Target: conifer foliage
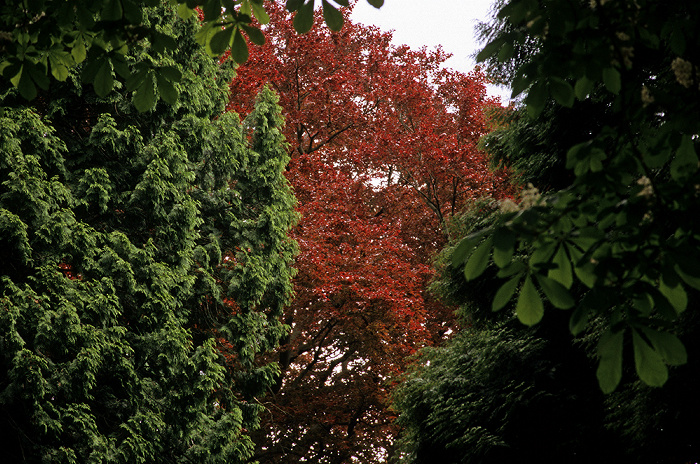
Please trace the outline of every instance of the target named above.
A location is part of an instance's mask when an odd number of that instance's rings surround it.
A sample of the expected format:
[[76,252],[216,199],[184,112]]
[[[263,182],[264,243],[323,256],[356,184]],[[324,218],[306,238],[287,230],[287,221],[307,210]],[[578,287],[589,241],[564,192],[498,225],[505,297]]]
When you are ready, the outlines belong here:
[[283,173],[287,161],[280,112],[270,89],[260,92],[255,110],[242,126],[235,114],[223,113],[231,73],[208,57],[194,41],[195,22],[172,21],[172,11],[163,8],[150,18],[151,25],[177,38],[179,47],[174,53],[157,55],[146,45],[133,48],[133,63],[147,61],[181,78],[179,103],[139,114],[124,88],[104,99],[72,77],[39,94],[32,108],[5,82],[0,99],[0,253],[3,266],[0,281],[0,428],[7,462],[99,463],[192,462],[246,462],[254,449],[247,431],[257,428],[259,408],[255,399],[276,376],[276,366],[255,361],[258,354],[275,346],[285,330],[277,318],[290,295],[291,263],[296,247],[286,234],[296,219],[295,202]]

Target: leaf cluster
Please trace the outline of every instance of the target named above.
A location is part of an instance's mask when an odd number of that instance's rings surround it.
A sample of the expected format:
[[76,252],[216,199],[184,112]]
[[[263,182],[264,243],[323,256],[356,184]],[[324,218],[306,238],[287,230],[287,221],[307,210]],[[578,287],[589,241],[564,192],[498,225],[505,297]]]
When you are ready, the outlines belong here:
[[[686,351],[672,330],[673,322],[688,308],[689,295],[698,289],[697,251],[699,247],[696,224],[698,160],[696,149],[700,123],[697,116],[699,90],[696,75],[680,72],[693,69],[698,36],[687,20],[700,14],[696,6],[674,1],[662,10],[652,2],[550,2],[544,7],[530,0],[507,1],[497,16],[509,25],[484,48],[478,58],[508,61],[512,55],[503,51],[536,38],[537,51],[518,64],[512,80],[513,96],[526,92],[526,112],[536,119],[549,104],[569,109],[597,96],[591,118],[600,117],[604,124],[585,124],[589,131],[587,140],[567,140],[558,157],[574,176],[569,186],[503,215],[497,225],[466,237],[453,253],[454,266],[463,265],[467,281],[480,277],[491,261],[498,267],[498,277],[505,279],[492,303],[494,311],[507,306],[514,299],[517,317],[527,325],[537,324],[543,316],[545,300],[559,309],[571,310],[570,329],[575,335],[583,331],[591,315],[603,315],[609,325],[600,340],[598,377],[602,390],[612,392],[622,379],[624,340],[630,336],[635,367],[640,379],[651,385],[664,385],[668,376],[668,367],[686,363]],[[518,252],[529,255],[525,262],[512,259]],[[572,291],[580,286],[584,294]]]
[[[178,45],[173,35],[164,32],[148,20],[149,14],[160,5],[159,1],[110,0],[70,1],[40,0],[32,1],[14,0],[4,3],[0,10],[0,76],[27,100],[34,100],[39,92],[48,90],[52,80],[63,82],[69,77],[69,70],[82,63],[82,80],[92,85],[99,97],[106,97],[115,87],[115,82],[124,82],[130,91],[135,91],[138,111],[148,111],[159,98],[171,104],[178,100],[175,86],[180,80],[179,74],[170,67],[159,67],[150,62],[130,63],[127,58],[128,52],[146,41],[158,55],[175,50]],[[228,49],[236,63],[246,62],[249,54],[248,42],[261,46],[266,40],[259,26],[268,24],[269,18],[263,0],[170,0],[170,4],[183,20],[201,19],[203,25],[196,38],[212,56],[220,56]],[[314,23],[314,0],[290,1],[286,3],[289,12],[295,12],[294,28],[301,33],[307,32]],[[322,0],[323,18],[332,31],[341,30],[344,21],[342,12],[331,2]],[[383,0],[367,0],[378,9],[383,4]],[[341,6],[349,6],[348,0],[336,2]]]

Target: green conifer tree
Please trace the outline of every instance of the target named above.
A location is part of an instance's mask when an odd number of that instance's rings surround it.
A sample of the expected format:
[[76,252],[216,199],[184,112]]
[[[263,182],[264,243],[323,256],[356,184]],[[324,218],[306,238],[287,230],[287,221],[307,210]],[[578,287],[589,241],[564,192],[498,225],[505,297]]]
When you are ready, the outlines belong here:
[[[276,377],[276,366],[260,362],[258,355],[275,346],[285,327],[277,320],[291,293],[292,260],[296,247],[286,234],[295,220],[294,199],[283,173],[287,159],[279,127],[282,122],[273,92],[265,90],[260,97],[251,136],[235,115],[224,113],[231,71],[211,60],[194,40],[197,23],[179,20],[165,7],[149,18],[149,25],[178,38],[178,49],[158,56],[147,43],[136,46],[128,61],[134,70],[146,61],[160,71],[156,74],[142,73],[140,83],[119,84],[103,99],[74,75],[41,93],[30,108],[6,82],[0,92],[0,430],[6,462],[99,463],[246,462],[254,448],[246,430],[255,429],[260,408],[255,399]],[[174,92],[180,96],[172,107],[161,103],[140,114],[131,102],[130,91],[135,84],[146,85],[145,91]],[[163,76],[177,77],[177,88]]]

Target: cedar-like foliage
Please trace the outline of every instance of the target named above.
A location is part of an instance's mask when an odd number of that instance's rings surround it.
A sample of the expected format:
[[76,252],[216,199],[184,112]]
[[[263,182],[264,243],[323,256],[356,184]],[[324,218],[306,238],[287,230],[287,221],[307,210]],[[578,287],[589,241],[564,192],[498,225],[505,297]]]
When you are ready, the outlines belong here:
[[3,460],[8,462],[97,463],[246,462],[254,447],[247,433],[258,426],[257,396],[276,377],[276,365],[253,362],[257,354],[275,347],[285,328],[277,319],[291,292],[291,262],[297,246],[286,234],[296,219],[294,198],[283,173],[287,160],[276,98],[268,88],[260,93],[254,116],[243,128],[235,114],[223,114],[231,72],[210,59],[194,41],[196,23],[177,20],[165,7],[150,17],[151,25],[179,37],[179,48],[171,55],[155,55],[146,43],[134,48],[132,65],[144,60],[182,75],[178,104],[138,114],[123,88],[102,100],[74,77],[40,94],[34,107],[25,107],[16,90],[3,88],[0,99],[0,246],[2,267],[0,281],[0,432],[3,443]]

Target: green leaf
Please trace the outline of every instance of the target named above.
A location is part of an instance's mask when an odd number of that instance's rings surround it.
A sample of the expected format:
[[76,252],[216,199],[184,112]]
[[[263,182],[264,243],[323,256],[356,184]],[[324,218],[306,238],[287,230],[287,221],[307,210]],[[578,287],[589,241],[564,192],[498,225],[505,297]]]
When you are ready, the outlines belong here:
[[496,293],[493,300],[492,305],[492,311],[496,312],[500,310],[508,304],[512,297],[521,279],[522,275],[518,275],[512,278],[503,284]]
[[585,76],[579,79],[578,79],[574,87],[574,91],[577,98],[582,101],[586,99],[588,95],[592,92],[593,88],[593,82]]
[[222,12],[222,8],[220,0],[204,0],[201,6],[201,8],[204,14],[204,21],[209,23],[213,22],[221,16]]
[[459,243],[453,252],[451,258],[452,266],[456,268],[462,265],[475,246],[478,244],[481,238],[486,233],[486,229],[477,232],[466,237]]
[[367,0],[369,4],[376,8],[381,8],[382,5],[383,7],[384,1],[385,0]]
[[249,54],[248,47],[239,29],[237,28],[234,35],[233,42],[231,48],[231,55],[236,62],[240,64],[245,62],[248,58]]
[[136,25],[140,25],[143,21],[143,14],[144,12],[143,5],[132,0],[125,0],[123,4],[124,12],[124,16],[127,21],[132,24]]
[[695,277],[688,274],[683,271],[677,264],[674,269],[684,282],[691,287],[697,290],[700,290],[700,277]]
[[127,63],[123,55],[118,54],[113,55],[111,60],[114,71],[120,76],[124,79],[127,79],[132,76]]
[[514,99],[529,87],[531,80],[524,75],[520,73],[518,73],[511,84],[512,91],[511,98]]
[[591,148],[591,142],[587,141],[573,146],[567,151],[566,160],[566,168],[570,169],[574,168],[579,161],[584,158]]
[[313,8],[314,10],[314,1],[312,0],[302,5],[298,8],[293,20],[293,24],[294,28],[298,33],[303,34],[307,32],[312,28],[314,21]]
[[106,59],[102,60],[102,64],[96,74],[93,85],[96,93],[99,97],[104,97],[110,93],[113,87],[114,81],[112,74],[112,69],[110,61]]
[[575,95],[574,94],[574,90],[570,84],[561,78],[555,77],[550,78],[550,85],[551,93],[554,98],[557,102],[563,106],[568,107],[572,107],[574,102]]
[[543,302],[532,281],[529,275],[526,278],[519,295],[516,307],[516,314],[519,320],[524,324],[530,326],[536,324],[542,319],[544,312]]
[[499,62],[505,62],[512,58],[514,51],[514,44],[510,41],[505,41],[505,42],[499,51],[497,58]]
[[659,284],[659,290],[664,297],[665,297],[678,315],[687,309],[688,301],[688,297],[683,286],[680,282],[676,282],[676,285],[672,286],[668,285],[662,278]]
[[106,21],[117,21],[122,19],[123,14],[123,10],[122,5],[120,0],[106,0],[103,5],[101,12],[101,18]]
[[647,293],[642,293],[632,299],[632,304],[635,309],[644,317],[649,317],[654,307],[654,301],[652,297]]
[[669,321],[673,321],[677,319],[678,313],[670,302],[668,298],[661,293],[660,289],[653,288],[649,293],[653,299],[656,311],[661,317]]
[[21,96],[27,100],[32,100],[36,97],[37,91],[35,86],[29,74],[26,70],[26,63],[22,65],[19,74],[14,77],[13,84],[16,80],[16,85],[19,91]]
[[660,354],[655,351],[639,334],[635,329],[633,332],[633,345],[636,371],[640,379],[647,384],[651,386],[662,386],[666,381],[668,377],[668,370]]
[[69,70],[64,64],[57,60],[53,59],[49,55],[49,59],[51,66],[51,72],[54,78],[59,81],[64,81],[68,78],[69,74]]
[[676,154],[671,163],[670,168],[672,178],[679,182],[684,182],[693,174],[698,170],[698,157],[695,151],[693,140],[690,135],[682,135],[681,142]]
[[574,299],[566,288],[560,283],[554,280],[539,274],[535,274],[537,280],[545,295],[552,304],[554,306],[560,309],[569,309],[574,306]]
[[220,55],[230,46],[231,42],[232,35],[234,31],[235,27],[228,27],[215,33],[212,37],[209,43],[209,47],[213,55]]
[[286,5],[287,10],[291,12],[297,11],[303,4],[304,0],[287,0]]
[[159,73],[163,75],[165,78],[174,83],[180,81],[182,77],[181,73],[176,67],[172,66],[166,66],[159,69]]
[[464,269],[464,275],[466,280],[469,281],[474,279],[480,276],[486,268],[488,264],[492,245],[492,241],[491,237],[489,237],[481,243],[474,251],[469,258]]
[[172,82],[165,78],[161,73],[156,74],[158,91],[161,98],[166,102],[170,104],[176,103],[178,96],[178,92]]
[[557,246],[556,242],[552,242],[548,243],[538,243],[534,249],[530,257],[529,261],[530,267],[540,267],[548,263]]
[[618,70],[612,67],[608,67],[603,70],[603,81],[606,88],[612,93],[618,95],[621,89],[621,76]]
[[265,25],[270,22],[270,18],[264,7],[256,2],[252,2],[252,6],[253,14],[260,24]]
[[590,312],[590,308],[585,305],[581,304],[573,311],[569,321],[569,329],[572,335],[576,336],[580,334],[585,328],[588,322]]
[[616,388],[620,381],[622,376],[622,367],[623,349],[624,331],[614,333],[609,330],[601,336],[598,345],[598,354],[600,359],[596,374],[601,390],[607,394],[613,392]]
[[149,73],[148,69],[144,68],[139,70],[130,76],[125,82],[127,91],[129,92],[133,91],[141,86]]
[[323,16],[326,23],[330,29],[334,31],[338,31],[342,29],[344,19],[342,13],[329,3],[325,0],[322,0],[323,12]]
[[152,49],[157,52],[155,53],[162,54],[169,50],[171,51],[177,49],[177,44],[174,38],[167,34],[154,31],[151,35]]
[[556,265],[556,268],[550,269],[548,273],[548,277],[559,282],[567,288],[572,288],[573,280],[572,266],[563,244],[558,249],[551,262]]
[[678,337],[670,333],[657,331],[643,326],[642,330],[644,334],[650,341],[654,349],[663,359],[667,364],[675,366],[682,365],[687,363],[687,353],[685,347]]
[[502,47],[505,40],[502,36],[488,43],[477,55],[476,58],[477,63],[483,62],[490,57],[498,52]]
[[80,63],[84,61],[87,55],[87,52],[83,38],[79,35],[71,49],[71,55],[76,63]]
[[547,87],[541,82],[535,82],[530,89],[526,98],[527,111],[531,118],[536,118],[541,113],[545,106],[548,95]]
[[576,276],[583,284],[592,289],[597,279],[595,272],[595,266],[589,261],[582,262],[583,254],[576,246],[567,243],[567,249],[574,265],[573,269]]
[[41,89],[46,90],[49,88],[50,82],[49,78],[47,76],[46,69],[42,63],[35,64],[31,62],[25,62],[25,72],[28,71],[31,78]]
[[189,19],[189,18],[195,14],[195,10],[191,8],[190,9],[186,3],[182,3],[178,5],[177,9],[177,13],[179,17],[185,20]]
[[155,103],[155,99],[154,80],[152,72],[149,72],[134,94],[133,98],[133,102],[136,108],[140,112],[145,112],[151,110]]
[[515,247],[515,234],[506,228],[498,228],[493,235],[493,243],[494,247],[493,254],[494,263],[500,268],[507,266],[512,260]]
[[258,28],[241,24],[241,26],[246,33],[250,39],[253,44],[260,46],[264,45],[265,41],[265,37],[263,33]]

